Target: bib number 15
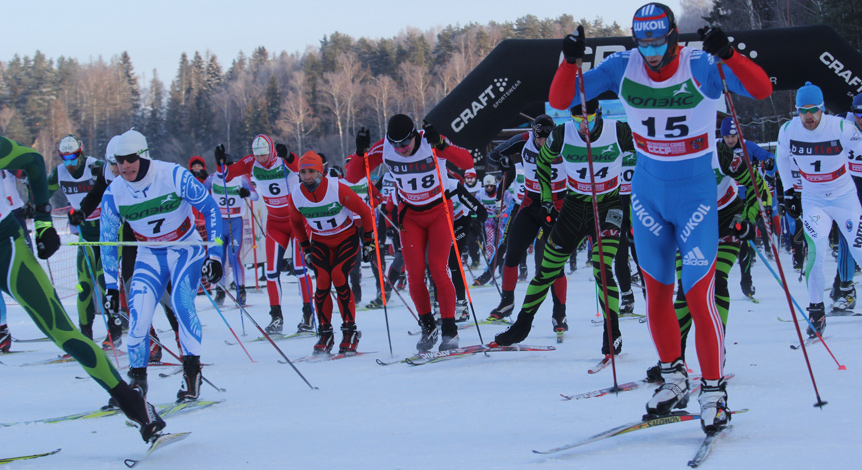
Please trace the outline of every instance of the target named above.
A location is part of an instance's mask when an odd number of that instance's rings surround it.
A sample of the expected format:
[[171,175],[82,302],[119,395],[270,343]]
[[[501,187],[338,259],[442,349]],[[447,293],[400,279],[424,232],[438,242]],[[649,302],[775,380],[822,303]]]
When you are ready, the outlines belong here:
[[[674,116],[668,118],[666,122],[665,131],[662,137],[669,138],[675,138],[684,137],[689,134],[689,127],[685,124],[686,116]],[[656,117],[650,117],[640,123],[647,128],[648,137],[656,137]]]

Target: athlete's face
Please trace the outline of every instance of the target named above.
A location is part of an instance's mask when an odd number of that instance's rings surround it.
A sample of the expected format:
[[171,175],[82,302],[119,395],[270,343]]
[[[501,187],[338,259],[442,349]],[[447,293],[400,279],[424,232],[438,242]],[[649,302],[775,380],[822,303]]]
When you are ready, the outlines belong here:
[[811,104],[803,106],[797,108],[801,121],[804,127],[809,130],[813,130],[817,128],[822,118],[822,111],[818,105]]
[[738,135],[733,134],[735,135],[729,135],[723,136],[723,141],[724,139],[725,144],[732,148],[736,146],[738,142]]
[[468,184],[466,185],[473,186],[476,182],[477,178],[474,176],[467,176],[466,178],[465,176],[465,182]]
[[254,157],[257,162],[262,165],[264,165],[268,162],[269,158],[269,154],[263,154],[261,155],[255,154]]
[[300,177],[303,183],[309,186],[314,186],[316,181],[320,178],[321,174],[317,170],[311,169],[301,169],[300,172]]
[[535,139],[536,145],[539,149],[540,148],[544,145],[547,140],[547,137],[536,137]]
[[862,112],[854,112],[854,120],[857,127],[861,132],[862,130]]
[[119,176],[119,173],[118,164],[114,163],[109,163],[109,169],[113,176],[115,177]]
[[416,142],[415,138],[409,140],[405,146],[401,147],[397,147],[393,145],[394,150],[400,155],[405,157],[411,155],[415,147],[415,142]]
[[[140,167],[140,158],[126,159],[120,156],[117,156],[119,174],[127,181],[134,181],[137,177]],[[133,156],[137,158],[137,155]]]

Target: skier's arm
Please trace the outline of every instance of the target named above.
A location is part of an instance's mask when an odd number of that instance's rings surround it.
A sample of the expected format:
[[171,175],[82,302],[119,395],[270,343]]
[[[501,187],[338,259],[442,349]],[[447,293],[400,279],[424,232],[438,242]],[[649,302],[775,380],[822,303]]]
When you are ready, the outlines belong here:
[[[772,84],[768,76],[762,68],[738,52],[734,52],[731,58],[719,63],[724,73],[728,89],[740,95],[757,99],[764,99],[772,94]],[[717,66],[715,57],[706,53],[702,53],[693,56],[691,62],[693,78],[703,85],[702,89],[707,96],[714,98],[719,97],[723,91],[723,86]]]
[[[0,136],[0,169],[15,170],[22,170],[26,172],[29,181],[31,201],[37,209],[48,203],[51,193],[46,175],[45,163],[41,154],[10,139]],[[34,217],[38,221],[51,222],[51,213],[37,210]]]
[[[463,148],[450,143],[446,137],[443,137],[443,141],[446,142],[445,148],[441,150],[436,150],[436,155],[440,158],[445,159],[463,170],[474,168],[474,161],[470,152]],[[446,170],[443,167],[441,171]]]
[[[110,191],[105,191],[101,199],[102,208],[100,215],[100,242],[117,242],[120,226],[122,220],[115,202],[113,195]],[[118,289],[118,245],[102,245],[100,248],[102,266],[104,273],[106,290]]]
[[540,150],[537,160],[537,177],[539,181],[541,189],[541,202],[543,203],[552,201],[551,172],[551,163],[560,155],[565,135],[565,124],[556,126]]
[[[628,54],[633,51],[613,53],[596,67],[584,73],[586,100],[590,100],[606,91],[618,92],[620,82],[628,61]],[[558,68],[551,85],[549,93],[549,104],[556,109],[565,110],[580,104],[580,92],[579,85],[575,78],[577,74],[577,64],[571,64],[564,60]]]
[[360,216],[363,228],[366,233],[373,230],[373,219],[370,207],[351,189],[344,183],[338,181],[339,187],[338,194],[339,202],[346,208],[352,212]]
[[517,134],[497,146],[488,154],[487,159],[492,163],[499,166],[501,157],[505,155],[506,156],[513,157],[520,156],[521,152],[529,137],[529,133],[525,132],[523,133]]
[[105,178],[104,172],[100,172],[95,182],[93,187],[81,202],[79,210],[86,216],[88,216],[98,207],[102,200],[102,198],[109,184]]
[[300,244],[304,244],[309,240],[304,225],[305,218],[304,217],[295,206],[291,194],[288,198],[288,210],[290,223],[297,241]]
[[349,161],[344,168],[344,179],[350,183],[356,183],[366,176],[365,162],[368,162],[369,172],[375,170],[383,161],[382,157],[384,141],[381,139],[372,146],[365,155],[361,156],[357,154],[349,156]]
[[[220,241],[223,234],[222,216],[214,198],[198,180],[187,170],[177,165],[173,170],[173,177],[177,194],[188,202],[203,215],[206,227],[207,239],[213,241]],[[221,259],[224,247],[220,244],[208,246],[207,254],[209,258]]]
[[249,195],[248,200],[255,201],[259,200],[259,195],[255,189],[254,185],[252,185],[249,177],[243,174],[241,182],[243,188],[249,190]]
[[616,121],[617,139],[618,143],[623,152],[628,152],[635,153],[636,151],[633,140],[632,132],[628,124],[621,121]]

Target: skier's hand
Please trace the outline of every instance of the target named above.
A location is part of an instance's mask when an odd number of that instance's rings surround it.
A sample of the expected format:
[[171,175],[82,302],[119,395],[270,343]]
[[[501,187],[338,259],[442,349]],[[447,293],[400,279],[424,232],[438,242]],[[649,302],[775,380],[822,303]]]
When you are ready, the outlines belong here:
[[510,157],[506,155],[501,155],[498,161],[498,166],[499,166],[501,170],[506,170],[512,167],[512,161]]
[[207,258],[201,268],[201,275],[208,283],[213,284],[217,283],[223,277],[223,267],[220,260],[213,258]]
[[225,151],[225,148],[223,144],[220,144],[215,147],[214,153],[216,164],[222,166],[226,164],[227,160],[227,155]]
[[585,34],[583,26],[579,25],[573,33],[566,36],[563,41],[562,50],[565,59],[567,63],[573,64],[580,60],[582,60],[585,54]]
[[119,311],[119,293],[117,289],[108,289],[104,296],[104,307],[108,314],[113,315],[117,315]]
[[715,27],[704,27],[696,31],[703,42],[702,46],[702,50],[723,60],[729,59],[733,54],[733,49],[726,34],[721,28]]
[[86,214],[81,210],[71,210],[68,214],[69,221],[70,225],[78,226],[86,220]]
[[773,170],[774,168],[775,162],[774,164],[774,159],[770,158],[768,159],[762,161],[762,166],[763,170],[768,172]]
[[371,263],[375,258],[375,253],[376,249],[372,233],[365,233],[363,237],[363,261],[367,263]]
[[280,142],[276,142],[275,144],[275,148],[277,156],[283,159],[287,159],[289,154],[288,148],[285,144]]
[[747,220],[739,218],[739,220],[735,220],[732,228],[735,232],[738,238],[743,241],[754,240],[756,233],[756,226],[751,222]]
[[57,251],[61,244],[60,239],[50,220],[46,221],[36,219],[35,224],[37,255],[40,259],[47,259]]
[[540,213],[541,219],[545,226],[549,227],[553,226],[556,221],[559,214],[553,202],[546,202],[542,204]]
[[30,219],[34,218],[35,211],[35,207],[32,203],[28,202],[24,204],[24,206],[20,209],[22,210],[21,214],[24,219]]
[[795,190],[791,189],[785,192],[784,201],[784,206],[786,214],[790,217],[794,219],[798,219],[802,214],[801,199],[800,195],[795,192]]
[[250,196],[250,190],[244,187],[240,187],[239,191],[238,189],[238,194],[240,198],[246,198]]
[[356,143],[356,155],[361,157],[365,156],[366,153],[370,147],[371,143],[370,138],[370,130],[362,126],[357,132],[355,143]]
[[313,264],[312,261],[313,261],[311,245],[307,240],[300,243],[303,254],[303,258],[307,269],[308,268],[312,268]]
[[444,150],[448,145],[447,141],[443,139],[441,135],[432,124],[423,121],[423,126],[424,136],[427,142],[433,147],[438,150]]

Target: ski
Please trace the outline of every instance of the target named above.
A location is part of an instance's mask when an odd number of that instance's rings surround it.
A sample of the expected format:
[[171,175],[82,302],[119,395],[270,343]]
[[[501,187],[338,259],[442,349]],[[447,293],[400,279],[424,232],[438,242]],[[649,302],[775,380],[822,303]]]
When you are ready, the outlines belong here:
[[755,304],[759,304],[760,303],[758,299],[757,299],[751,295],[745,295],[745,298],[751,302]]
[[[618,317],[619,320],[645,320],[646,316],[642,314],[619,314]],[[591,319],[591,323],[594,325],[604,325],[604,318],[600,317],[602,319]]]
[[142,458],[138,459],[125,459],[124,462],[127,467],[130,468],[134,467],[141,462],[145,460],[156,450],[165,446],[178,442],[187,438],[190,434],[190,432],[182,432],[180,433],[165,433],[158,436],[152,443]]
[[[700,414],[693,414],[683,411],[678,411],[667,415],[655,416],[645,415],[643,419],[616,427],[594,435],[582,440],[544,451],[532,450],[537,454],[550,454],[560,452],[601,440],[636,431],[664,425],[699,420]],[[748,409],[734,410],[731,414],[747,413]]]
[[640,381],[621,384],[615,387],[609,387],[593,391],[572,395],[560,394],[564,401],[584,399],[603,396],[613,393],[635,390],[648,383],[645,379]]
[[858,316],[862,316],[862,313],[858,312],[855,312],[851,310],[834,310],[834,309],[825,315],[828,317],[839,317]]
[[[370,351],[368,352],[356,352],[352,354],[341,353],[333,354],[322,354],[305,356],[293,360],[293,362],[307,362],[311,363],[316,362],[320,362],[358,356],[361,355],[378,353],[375,351]],[[283,364],[287,364],[287,361],[278,360],[279,363]]]
[[183,372],[183,368],[181,365],[172,371],[167,373],[161,372],[157,375],[162,378],[167,378],[180,373]]
[[[317,333],[314,331],[303,331],[290,334],[286,335],[280,334],[270,334],[269,336],[273,341],[277,341],[291,339],[309,337],[316,337]],[[269,340],[265,337],[262,336],[251,340],[248,342],[256,342],[267,341]]]
[[29,353],[38,352],[33,350],[29,351],[26,351],[16,350],[14,351],[0,351],[0,355],[8,355],[22,353]]
[[[76,360],[68,354],[63,354],[65,355],[60,355],[55,358],[46,360],[29,363],[21,364],[22,367],[29,366],[44,365],[57,364],[71,362]],[[121,357],[126,355],[127,353],[117,348],[116,355]],[[106,354],[113,355],[113,351],[105,350]]]
[[[463,322],[465,323],[457,323],[456,325],[458,330],[466,329],[471,327],[475,325],[472,323]],[[421,330],[417,331],[409,331],[408,329],[408,335],[413,336],[417,336],[422,334]],[[482,324],[482,322],[479,323]]]
[[0,465],[10,463],[14,461],[26,460],[38,458],[47,456],[59,453],[62,448],[58,448],[49,452],[34,454],[5,458],[0,458]]
[[[609,354],[604,356],[604,358],[599,361],[594,367],[590,368],[587,372],[590,374],[595,374],[599,372],[611,364],[612,355]],[[620,354],[615,357],[620,358],[625,354]]]
[[29,339],[21,339],[13,337],[12,336],[12,341],[15,342],[27,343],[34,342],[43,342],[50,341],[50,339],[46,337],[37,338]]
[[[821,338],[827,338],[822,336],[818,336],[818,337],[809,338],[805,340],[803,344],[807,347],[812,345],[815,344],[820,341]],[[796,344],[789,345],[792,350],[798,350],[802,348],[801,344],[796,343]]]
[[700,446],[693,459],[688,461],[687,465],[693,468],[697,467],[705,461],[708,456],[713,444],[719,436],[724,435],[724,433],[732,428],[732,425],[723,428],[715,432],[707,434]]
[[[0,423],[0,428],[4,427],[8,427],[19,424],[54,423],[68,421],[99,418],[117,415],[122,411],[118,408],[108,408],[88,412],[72,414],[58,417],[11,423]],[[164,416],[193,410],[210,406],[224,401],[225,400],[213,401],[198,401],[179,403],[168,403],[155,405],[160,415]]]
[[[156,405],[159,415],[163,418],[168,416],[181,414],[209,407],[216,404],[222,403],[226,400],[193,400],[191,401],[185,401],[177,403],[172,403]],[[125,424],[131,427],[137,427],[137,424],[130,421],[126,421]]]
[[433,352],[429,351],[425,352],[420,352],[415,355],[400,361],[415,366],[438,362],[449,359],[464,357],[481,353],[488,352],[523,351],[552,351],[556,349],[554,346],[535,346],[514,344],[510,346],[488,345],[477,345],[461,347],[455,349]]

